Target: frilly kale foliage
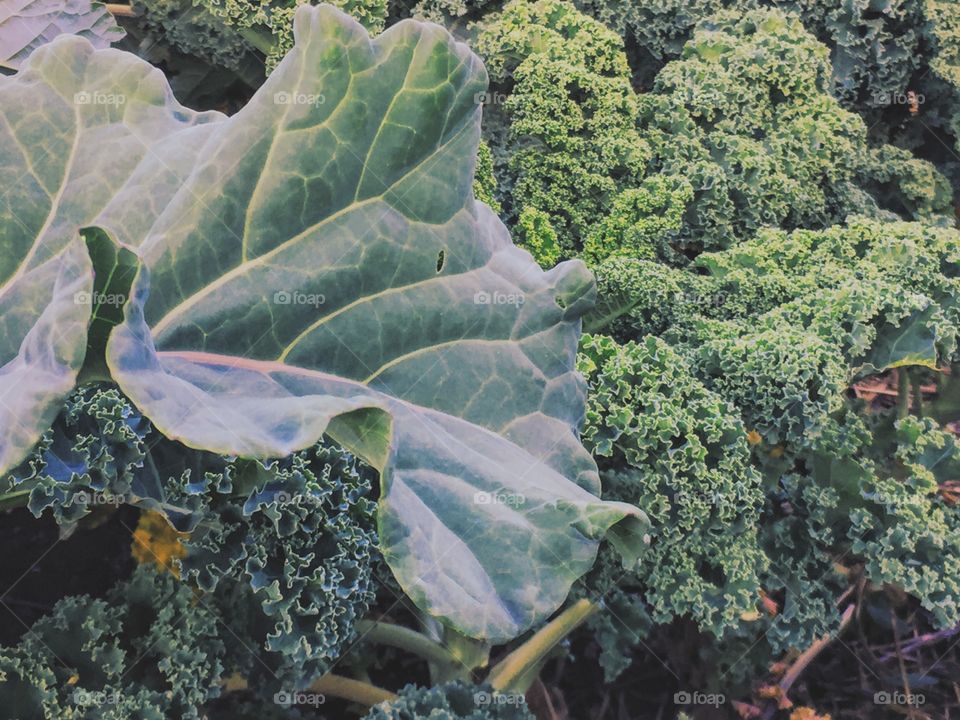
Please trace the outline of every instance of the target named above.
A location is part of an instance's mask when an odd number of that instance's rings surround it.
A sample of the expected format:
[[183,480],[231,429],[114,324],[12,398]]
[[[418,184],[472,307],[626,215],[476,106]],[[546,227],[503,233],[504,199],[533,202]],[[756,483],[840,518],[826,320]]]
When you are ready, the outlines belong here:
[[[259,663],[249,659],[244,675],[263,675],[263,663],[272,667],[263,684],[279,680],[284,688],[301,688],[326,671],[352,637],[355,622],[366,612],[374,597],[373,565],[377,542],[373,526],[375,504],[371,498],[371,471],[358,471],[356,460],[337,448],[321,445],[276,462],[246,466],[246,478],[207,474],[203,482],[190,486],[187,492],[205,499],[203,518],[186,543],[188,554],[181,562],[185,578],[195,579],[200,588],[216,594],[221,582],[227,581],[227,593],[241,601],[246,594],[229,591],[230,581],[251,589],[259,607],[252,608],[249,629],[256,646],[265,648]],[[244,496],[235,496],[225,481],[255,488]]]
[[930,165],[894,148],[869,148],[866,127],[860,117],[843,109],[830,94],[828,50],[809,34],[799,20],[772,9],[746,13],[738,10],[721,13],[698,25],[681,58],[666,65],[656,78],[654,92],[644,97],[643,119],[656,161],[654,168],[694,184],[695,198],[687,207],[687,222],[676,238],[682,248],[715,249],[727,247],[766,226],[820,228],[843,220],[848,214],[933,219],[950,211],[950,186]]
[[[593,389],[584,436],[601,463],[606,493],[639,503],[653,519],[652,567],[640,575],[643,582],[622,580],[604,599],[617,618],[598,630],[605,668],[611,677],[629,665],[631,644],[654,624],[684,613],[720,637],[715,665],[720,673],[726,652],[746,651],[763,634],[765,651],[751,650],[761,663],[791,647],[802,647],[837,627],[841,614],[835,600],[846,585],[834,562],[860,563],[872,583],[897,585],[918,599],[940,626],[960,622],[960,573],[953,560],[958,552],[960,512],[942,498],[938,485],[956,475],[956,441],[932,421],[867,414],[848,394],[853,381],[893,368],[933,368],[957,360],[960,232],[924,224],[853,218],[848,225],[819,230],[761,230],[756,237],[722,252],[700,254],[686,269],[674,268],[652,259],[612,255],[600,266],[601,311],[633,303],[631,311],[608,327],[628,343],[597,336],[584,338],[580,363]],[[761,588],[779,604],[776,617],[750,615]],[[591,579],[612,582],[623,572],[601,562]],[[698,584],[690,567],[731,586]],[[710,593],[729,602],[716,613]],[[730,505],[702,503],[714,493]]]
[[936,57],[937,45],[932,41],[938,30],[936,25],[957,11],[952,3],[939,0],[902,0],[883,4],[879,11],[877,4],[863,0],[655,0],[639,3],[626,0],[577,0],[577,6],[623,35],[632,37],[648,56],[666,62],[682,54],[686,43],[698,23],[722,10],[734,8],[741,11],[772,6],[798,15],[808,29],[830,48],[833,93],[846,104],[879,107],[889,104],[891,95],[906,93],[912,79]]
[[960,575],[956,561],[960,554],[960,512],[946,501],[939,491],[941,482],[955,479],[960,468],[960,454],[955,434],[945,432],[931,419],[919,419],[909,416],[896,423],[894,462],[887,475],[876,480],[864,488],[863,496],[869,505],[851,512],[851,527],[848,534],[853,552],[865,558],[867,574],[876,581],[898,585],[908,593],[918,598],[941,626],[955,625],[960,619]]
[[614,254],[681,264],[695,252],[726,248],[767,226],[820,229],[857,214],[887,219],[922,219],[946,223],[952,215],[950,184],[929,164],[896,147],[870,147],[864,120],[841,106],[831,93],[829,52],[796,17],[775,9],[724,10],[701,21],[677,58],[663,66],[648,93],[635,93],[621,38],[561,0],[514,0],[483,26],[477,45],[490,67],[493,80],[511,91],[502,107],[510,121],[506,151],[514,215],[532,207],[546,214],[564,255],[582,250],[594,263]]
[[[268,70],[274,67],[293,46],[293,18],[297,7],[303,0],[162,0],[136,0],[134,6],[141,15],[144,28],[159,40],[175,45],[180,51],[235,70],[244,56],[253,51],[265,53]],[[387,0],[332,0],[331,4],[350,14],[374,34],[383,30],[387,14]]]
[[503,108],[509,117],[508,170],[511,174],[513,213],[518,216],[529,206],[547,215],[565,257],[580,249],[589,227],[605,213],[621,185],[642,178],[648,158],[645,144],[640,138],[636,124],[639,103],[630,83],[630,72],[619,36],[561,0],[520,0],[509,3],[502,12],[484,24],[475,46],[484,59],[495,87],[511,87]]
[[303,687],[326,670],[352,636],[354,623],[374,599],[372,564],[376,561],[375,503],[371,496],[375,473],[340,448],[324,443],[277,461],[247,461],[192,450],[162,437],[117,390],[92,386],[75,392],[34,453],[11,477],[11,489],[30,493],[30,509],[37,515],[49,510],[61,524],[76,522],[98,505],[128,503],[162,511],[182,530],[193,530],[185,544],[189,555],[180,561],[182,576],[236,611],[235,632],[247,632],[249,646],[260,649],[261,663],[247,652],[236,653],[250,673],[262,673],[265,665],[272,669],[263,683],[281,681],[286,689]]
[[[195,4],[222,20],[226,25],[250,38],[252,44],[267,53],[267,65],[269,69],[277,64],[293,46],[293,18],[298,5],[303,3],[296,0],[256,0],[252,2],[245,0],[195,0]],[[387,12],[387,0],[334,0],[331,4],[350,14],[370,31],[377,33],[383,30]]]
[[704,630],[718,635],[738,624],[741,615],[754,609],[765,559],[758,545],[757,523],[763,504],[760,474],[751,466],[746,428],[732,406],[693,377],[685,359],[663,341],[650,336],[621,346],[609,337],[585,335],[581,342],[580,367],[591,388],[584,439],[602,466],[605,492],[611,497],[639,504],[650,516],[653,526],[651,547],[637,568],[627,572],[611,553],[604,553],[587,583],[592,591],[603,595],[610,610],[592,621],[602,646],[604,665],[612,675],[622,668],[623,623],[631,623],[635,643],[651,622],[668,623],[676,617],[689,616]]
[[223,668],[224,649],[216,615],[195,598],[189,587],[147,566],[141,566],[130,579],[112,588],[103,600],[85,596],[65,598],[56,604],[51,614],[36,622],[17,647],[0,649],[0,706],[7,717],[52,717],[68,720],[159,720],[163,718],[200,718],[198,707],[219,692],[218,684]]
[[239,69],[242,60],[254,49],[240,31],[206,8],[195,5],[191,0],[134,0],[132,6],[137,13],[142,30],[151,40],[172,45],[184,54],[193,55],[210,63],[232,69]]
[[529,711],[522,696],[497,694],[487,685],[470,685],[458,682],[426,688],[409,685],[401,690],[396,700],[375,706],[364,716],[363,720],[533,720],[534,716]]

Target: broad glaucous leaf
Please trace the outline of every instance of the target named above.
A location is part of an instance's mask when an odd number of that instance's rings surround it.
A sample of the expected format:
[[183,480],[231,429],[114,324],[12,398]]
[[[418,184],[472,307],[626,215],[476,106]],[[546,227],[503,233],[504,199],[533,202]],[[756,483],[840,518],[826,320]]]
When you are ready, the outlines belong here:
[[[146,228],[171,192],[178,160],[158,147],[175,133],[178,148],[190,149],[185,129],[220,116],[167,108],[170,97],[161,73],[119,50],[95,53],[88,41],[68,36],[52,47],[41,47],[17,75],[0,79],[0,208],[0,314],[3,328],[0,342],[0,471],[7,471],[24,457],[50,424],[75,382],[84,359],[94,298],[93,267],[79,230],[96,218],[115,216],[111,206],[126,210],[131,203]],[[136,183],[137,172],[155,181],[145,196]]]
[[[581,262],[566,263],[544,273],[527,253],[516,248],[499,219],[470,193],[486,74],[479,60],[440,27],[406,20],[372,41],[360,25],[331,7],[301,8],[296,16],[296,46],[245,108],[230,118],[189,113],[172,99],[161,76],[136,58],[67,38],[37,52],[23,71],[60,98],[78,92],[94,64],[110,65],[111,93],[127,97],[125,111],[104,119],[121,138],[134,132],[155,112],[143,139],[146,155],[127,158],[95,141],[81,152],[130,168],[95,218],[66,206],[76,228],[94,224],[141,259],[124,316],[107,343],[107,366],[120,388],[164,434],[191,447],[244,457],[277,457],[310,446],[325,432],[381,470],[379,532],[382,549],[403,589],[424,609],[469,634],[499,641],[514,636],[556,608],[593,561],[602,535],[619,522],[610,537],[629,555],[640,549],[645,518],[634,507],[600,501],[596,466],[577,438],[585,387],[573,368],[581,316],[592,302],[593,280]],[[38,78],[39,69],[56,63],[64,68]]]
[[0,6],[0,66],[17,70],[31,52],[62,34],[72,34],[87,38],[95,47],[104,48],[124,37],[126,33],[119,26],[104,4],[87,0],[5,0]]

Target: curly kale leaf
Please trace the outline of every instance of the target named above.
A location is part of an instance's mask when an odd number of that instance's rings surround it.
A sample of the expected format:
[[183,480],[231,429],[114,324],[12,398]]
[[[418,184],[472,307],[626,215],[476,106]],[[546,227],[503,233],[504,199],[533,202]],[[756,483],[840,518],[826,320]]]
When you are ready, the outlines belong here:
[[507,147],[513,216],[519,216],[528,207],[547,213],[563,256],[568,257],[580,249],[589,227],[605,214],[622,183],[641,178],[648,156],[636,129],[637,101],[630,84],[630,72],[620,39],[614,33],[561,0],[515,0],[483,24],[476,43],[477,51],[483,56],[493,81],[511,89],[503,108],[510,121]]
[[[624,668],[627,647],[638,643],[650,622],[667,623],[677,617],[689,616],[704,630],[719,636],[739,623],[741,615],[754,609],[758,600],[759,576],[766,563],[757,541],[757,524],[763,503],[760,475],[751,467],[747,432],[735,409],[693,377],[684,358],[661,340],[651,337],[621,346],[609,337],[584,336],[578,364],[591,386],[584,440],[600,461],[606,496],[642,505],[653,521],[651,548],[638,569],[627,572],[611,553],[603,552],[587,586],[603,596],[614,617],[605,612],[592,621],[602,648],[602,661],[610,678]],[[629,623],[635,637],[628,643],[621,628]]]
[[[182,574],[234,610],[226,616],[245,614],[246,645],[230,655],[248,672],[262,673],[266,664],[272,669],[264,684],[282,681],[285,689],[302,687],[327,670],[352,635],[355,621],[366,612],[373,598],[372,565],[376,555],[375,504],[371,493],[376,474],[345,451],[325,442],[275,462],[242,460],[193,450],[163,437],[117,390],[93,385],[75,392],[32,456],[12,475],[12,490],[29,489],[32,513],[51,512],[60,524],[74,523],[99,505],[129,503],[163,511],[181,529],[194,531],[185,542],[189,555],[181,561]],[[248,647],[263,648],[261,663],[254,662]]]
[[689,269],[672,269],[652,261],[611,258],[601,264],[600,303],[591,324],[595,327],[624,312],[628,313],[613,328],[630,337],[661,333],[689,357],[695,373],[709,387],[739,408],[750,430],[757,430],[771,445],[794,445],[817,431],[842,404],[847,387],[856,377],[910,364],[931,367],[955,357],[960,317],[955,299],[960,291],[960,235],[957,231],[913,223],[893,223],[854,218],[849,225],[818,231],[763,230],[754,239],[722,252],[701,254]]
[[133,0],[132,5],[138,16],[138,21],[143,31],[151,41],[173,45],[183,54],[196,56],[207,62],[235,70],[239,69],[244,59],[250,54],[252,47],[239,30],[206,8],[198,6],[190,0]]
[[168,574],[159,574],[148,566],[140,566],[131,578],[112,588],[103,600],[83,596],[66,598],[58,602],[50,615],[36,622],[17,647],[0,649],[0,705],[17,717],[32,717],[42,712],[44,717],[73,718],[80,720],[156,720],[169,717],[200,718],[199,705],[218,694],[224,648],[219,638],[218,618],[201,603],[196,603],[192,591]]
[[[600,264],[600,311],[615,306],[632,308],[611,326],[619,334],[649,343],[644,333],[656,333],[673,344],[679,362],[711,394],[725,401],[751,437],[752,459],[746,466],[763,475],[767,498],[756,524],[761,532],[752,542],[762,557],[756,583],[780,604],[778,615],[728,630],[720,644],[745,642],[743,654],[762,633],[765,656],[805,645],[836,628],[842,608],[835,606],[846,580],[833,570],[836,559],[862,564],[870,581],[901,586],[931,611],[938,626],[956,621],[956,525],[957,511],[942,498],[938,485],[956,474],[955,443],[927,421],[902,420],[892,445],[880,418],[861,419],[861,409],[847,397],[850,383],[864,375],[904,366],[933,367],[955,358],[960,317],[957,313],[960,232],[928,225],[853,218],[848,225],[821,230],[763,230],[753,239],[721,252],[702,254],[685,269],[671,268],[656,261],[612,256]],[[661,400],[654,418],[623,409],[619,398],[645,384],[633,379],[593,387],[597,405],[591,404],[585,436],[600,459],[607,492],[617,493],[625,478],[638,485],[633,473],[637,455],[624,428],[643,427],[668,415]],[[624,624],[597,628],[608,672],[615,673],[629,662],[628,648],[656,619],[652,609],[619,587],[605,599]],[[642,368],[671,388],[682,385],[675,374],[648,359]],[[657,503],[645,498],[657,535],[678,521],[657,516]],[[583,368],[593,382],[597,372],[587,363]],[[672,446],[658,455],[671,458]]]
[[799,18],[776,9],[724,10],[703,20],[686,43],[682,55],[663,66],[649,93],[634,92],[622,43],[615,34],[561,0],[515,0],[482,26],[477,45],[499,86],[509,91],[501,108],[509,123],[505,185],[511,189],[509,216],[520,218],[527,207],[543,213],[558,237],[562,257],[582,251],[594,264],[618,254],[682,265],[699,252],[730,247],[768,226],[821,229],[856,214],[885,219],[917,219],[944,224],[952,222],[950,183],[929,163],[893,146],[871,147],[863,119],[842,107],[829,91],[831,66],[828,48],[805,29]]
[[[193,4],[221,22],[229,34],[240,34],[259,50],[265,52],[268,70],[272,70],[294,46],[293,20],[298,6],[304,4],[301,0],[199,0],[194,0]],[[387,13],[388,0],[332,0],[330,4],[349,14],[374,34],[384,30]],[[209,50],[216,51],[216,44]],[[183,5],[185,0],[178,0]]]
[[931,613],[939,627],[950,627],[960,622],[960,520],[960,509],[946,501],[939,491],[941,482],[956,479],[960,464],[960,446],[952,433],[944,432],[933,420],[908,417],[897,422],[895,459],[900,467],[893,469],[891,475],[872,478],[861,488],[865,503],[851,512],[848,534],[853,552],[865,558],[867,574],[873,582],[895,584],[920,600],[923,607]]
[[[204,519],[185,543],[189,554],[180,562],[184,577],[195,579],[202,589],[224,596],[234,609],[247,603],[245,627],[255,646],[265,648],[258,662],[246,662],[245,674],[263,675],[264,663],[271,672],[260,680],[265,687],[279,682],[282,690],[301,689],[329,669],[353,635],[355,622],[367,611],[374,598],[373,564],[376,552],[375,505],[370,496],[375,474],[339,448],[320,445],[280,461],[253,464],[237,475],[237,483],[255,486],[245,497],[217,492],[223,485],[211,476],[184,489],[186,493],[206,498]],[[247,586],[253,597],[253,607],[243,593],[231,588],[231,583]]]
[[577,0],[577,6],[626,37],[630,37],[653,59],[666,62],[681,55],[697,24],[722,10],[733,9],[743,12],[765,7],[775,7],[798,15],[808,29],[829,48],[832,71],[828,88],[845,103],[881,107],[889,104],[891,96],[905,93],[912,76],[930,60],[930,45],[926,34],[927,22],[935,16],[935,5],[948,6],[949,2],[931,2],[927,0],[903,0],[883,5],[882,12],[866,0],[650,0],[640,3],[623,0]]
[[37,518],[48,510],[61,526],[75,523],[97,507],[130,504],[163,512],[175,527],[188,532],[198,522],[203,505],[202,499],[181,490],[196,482],[213,484],[214,477],[229,491],[231,479],[246,463],[228,457],[194,450],[162,436],[122,393],[110,386],[94,384],[82,387],[69,396],[53,424],[27,459],[6,477],[7,491],[29,493],[28,507]]
[[667,64],[657,76],[653,93],[645,96],[640,116],[655,159],[654,170],[688,180],[697,191],[687,210],[686,224],[675,240],[681,247],[707,250],[727,247],[766,226],[823,228],[853,213],[891,219],[897,212],[906,219],[944,219],[950,215],[951,194],[948,182],[927,163],[914,159],[909,153],[891,148],[872,149],[867,142],[867,129],[860,117],[843,109],[827,90],[830,70],[828,50],[806,31],[799,19],[776,10],[721,12],[698,25],[681,58]]

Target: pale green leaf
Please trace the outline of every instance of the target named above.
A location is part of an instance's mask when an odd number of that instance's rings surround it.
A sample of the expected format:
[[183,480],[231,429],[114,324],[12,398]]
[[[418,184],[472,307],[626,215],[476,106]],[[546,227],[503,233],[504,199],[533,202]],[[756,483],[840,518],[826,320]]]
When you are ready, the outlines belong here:
[[[140,227],[148,227],[164,199],[164,187],[175,182],[175,163],[162,164],[153,149],[176,132],[221,115],[198,115],[175,107],[162,74],[131,55],[117,51],[95,51],[87,40],[65,37],[37,50],[19,74],[0,78],[0,245],[0,315],[3,325],[0,348],[0,472],[5,472],[22,459],[47,427],[74,385],[86,351],[87,329],[94,303],[92,266],[78,230],[96,218],[120,224],[130,215]],[[144,200],[140,183],[150,181],[156,189]],[[178,133],[178,145],[189,148],[183,133]]]

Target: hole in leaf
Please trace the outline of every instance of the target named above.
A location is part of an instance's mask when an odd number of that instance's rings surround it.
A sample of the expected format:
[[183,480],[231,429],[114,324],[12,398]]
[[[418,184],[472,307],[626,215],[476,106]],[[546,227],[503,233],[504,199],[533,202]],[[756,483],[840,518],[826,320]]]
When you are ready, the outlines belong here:
[[438,273],[441,272],[445,262],[445,251],[441,250],[438,254],[436,266],[436,270]]

